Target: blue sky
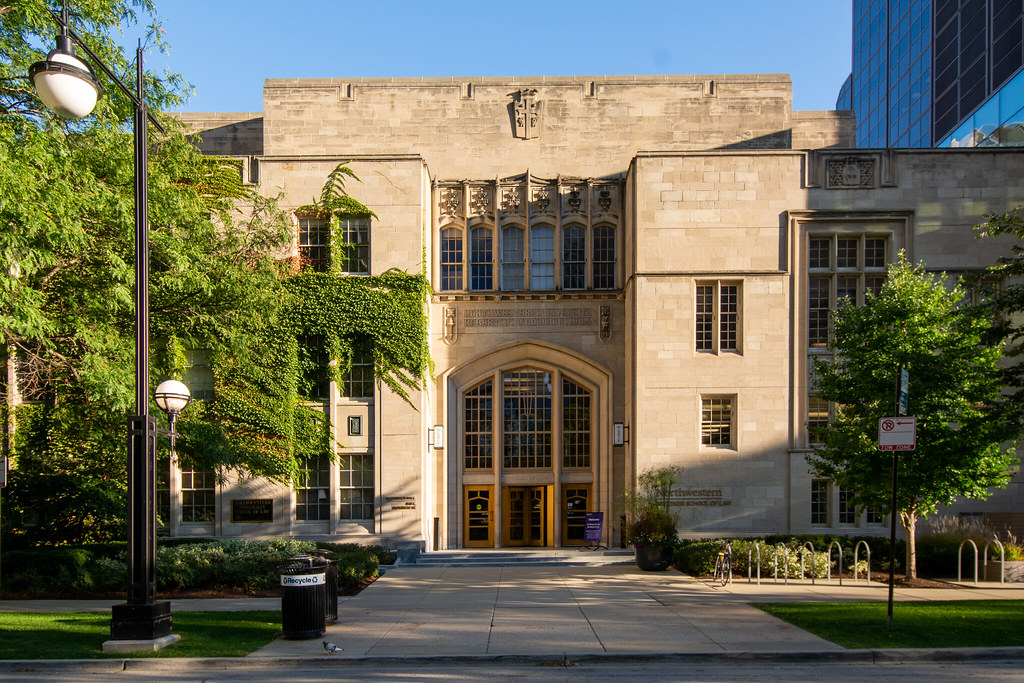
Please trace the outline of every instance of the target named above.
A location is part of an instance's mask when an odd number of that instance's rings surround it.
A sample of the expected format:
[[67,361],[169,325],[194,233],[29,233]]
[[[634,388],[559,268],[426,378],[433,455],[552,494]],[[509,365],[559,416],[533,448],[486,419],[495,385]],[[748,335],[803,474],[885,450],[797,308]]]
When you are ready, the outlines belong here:
[[[147,54],[147,69],[160,72],[165,68],[183,74],[196,90],[183,111],[261,111],[263,79],[300,77],[542,76],[666,74],[790,73],[794,83],[794,109],[833,109],[839,88],[850,70],[852,0],[589,0],[582,2],[521,0],[362,1],[330,0],[157,0],[158,15],[171,49],[168,55]],[[137,26],[125,32],[125,44],[134,47],[142,32]]]

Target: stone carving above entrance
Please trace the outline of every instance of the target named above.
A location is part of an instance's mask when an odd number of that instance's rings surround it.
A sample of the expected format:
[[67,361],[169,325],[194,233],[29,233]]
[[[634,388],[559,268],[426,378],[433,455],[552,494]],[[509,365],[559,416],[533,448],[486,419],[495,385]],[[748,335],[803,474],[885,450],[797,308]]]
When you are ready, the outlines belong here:
[[444,332],[443,339],[446,344],[451,345],[457,341],[457,308],[448,306],[444,308]]
[[558,224],[560,220],[572,219],[577,223],[600,222],[613,225],[618,224],[623,190],[622,179],[587,179],[575,177],[541,178],[528,173],[492,180],[460,180],[438,181],[436,185],[438,212],[443,224],[459,225],[463,227],[470,223],[482,222],[493,225],[496,220],[499,226],[506,217]]
[[876,187],[875,175],[876,161],[872,158],[847,157],[839,159],[829,159],[827,165],[827,188],[872,188]]
[[490,212],[491,200],[491,194],[489,188],[481,187],[476,187],[471,192],[470,208],[473,215],[485,215]]
[[521,89],[510,95],[514,100],[511,104],[513,129],[514,137],[524,139],[532,139],[539,136],[541,120],[542,104],[537,98],[537,89]]
[[458,214],[461,201],[461,188],[453,187],[449,187],[442,190],[439,205],[442,215],[457,216]]

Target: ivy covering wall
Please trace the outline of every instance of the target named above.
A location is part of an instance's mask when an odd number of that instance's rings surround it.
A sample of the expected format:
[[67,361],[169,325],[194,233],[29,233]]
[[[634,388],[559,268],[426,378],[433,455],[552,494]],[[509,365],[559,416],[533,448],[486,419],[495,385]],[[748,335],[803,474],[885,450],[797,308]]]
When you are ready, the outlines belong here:
[[[423,273],[411,274],[396,270],[370,276],[344,274],[340,269],[341,258],[332,258],[326,272],[301,271],[282,279],[275,310],[254,313],[247,347],[217,353],[213,361],[216,384],[216,400],[190,407],[181,423],[181,452],[198,465],[232,469],[284,482],[296,476],[300,458],[335,453],[330,422],[319,401],[311,398],[313,388],[309,382],[317,359],[300,340],[320,339],[331,362],[328,369],[331,378],[340,385],[356,355],[372,356],[375,376],[381,385],[408,401],[411,392],[422,388],[429,368],[426,308],[429,284]],[[371,210],[347,194],[343,185],[346,178],[358,179],[343,162],[329,176],[318,203],[299,208],[300,215],[326,219],[331,229],[330,254],[340,256],[349,245],[341,241],[341,221],[355,217],[376,217]]]

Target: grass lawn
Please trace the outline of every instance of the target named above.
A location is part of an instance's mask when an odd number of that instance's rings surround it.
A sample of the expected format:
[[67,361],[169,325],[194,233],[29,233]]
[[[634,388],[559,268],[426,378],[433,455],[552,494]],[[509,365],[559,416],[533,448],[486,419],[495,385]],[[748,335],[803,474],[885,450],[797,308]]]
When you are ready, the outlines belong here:
[[246,655],[275,639],[281,632],[281,616],[279,611],[194,612],[173,612],[173,632],[182,637],[178,643],[156,652],[122,653],[103,653],[101,647],[110,635],[110,616],[108,612],[81,613],[0,613],[0,659],[78,659],[144,657],[234,657]]
[[758,608],[787,622],[846,648],[857,649],[902,648],[942,648],[1024,646],[1024,600],[980,600],[979,601],[895,602],[893,606],[893,632],[887,632],[887,606],[886,602],[872,603],[785,603],[755,604]]

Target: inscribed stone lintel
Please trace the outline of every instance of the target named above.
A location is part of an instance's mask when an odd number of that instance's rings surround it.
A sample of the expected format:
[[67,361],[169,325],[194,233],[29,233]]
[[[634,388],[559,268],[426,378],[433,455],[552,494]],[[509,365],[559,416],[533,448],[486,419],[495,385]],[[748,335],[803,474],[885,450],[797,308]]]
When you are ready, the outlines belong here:
[[462,324],[464,328],[481,327],[543,327],[547,326],[592,327],[598,322],[593,308],[585,308],[499,308],[464,310],[462,316]]
[[502,484],[507,485],[545,485],[553,483],[552,474],[538,473],[536,474],[502,474]]

